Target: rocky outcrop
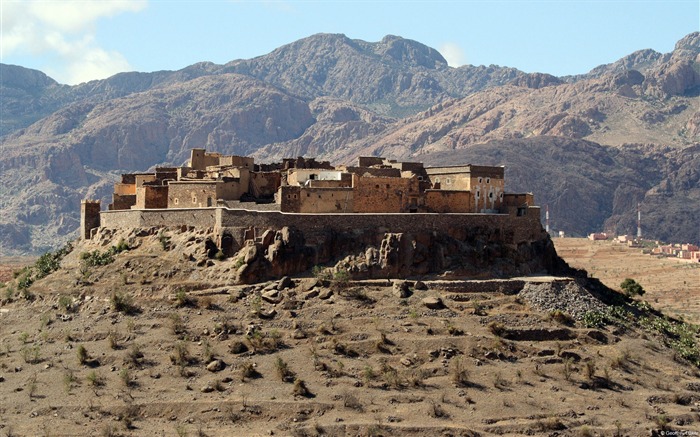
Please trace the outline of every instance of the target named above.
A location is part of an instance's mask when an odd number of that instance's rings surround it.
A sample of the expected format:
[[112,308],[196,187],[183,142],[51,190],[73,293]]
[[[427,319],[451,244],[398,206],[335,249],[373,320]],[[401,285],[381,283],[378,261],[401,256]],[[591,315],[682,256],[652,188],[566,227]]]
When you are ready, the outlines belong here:
[[557,256],[551,241],[543,232],[540,239],[515,245],[504,240],[504,236],[490,230],[475,228],[409,233],[386,233],[378,230],[346,233],[328,231],[324,238],[315,238],[314,242],[308,241],[301,231],[287,226],[277,231],[269,230],[255,243],[251,242],[232,257],[237,268],[236,281],[240,283],[255,283],[305,271],[317,265],[331,265],[333,272],[345,271],[354,279],[391,278],[403,278],[437,274],[455,277],[494,278],[543,273],[553,274],[566,272],[569,268]]

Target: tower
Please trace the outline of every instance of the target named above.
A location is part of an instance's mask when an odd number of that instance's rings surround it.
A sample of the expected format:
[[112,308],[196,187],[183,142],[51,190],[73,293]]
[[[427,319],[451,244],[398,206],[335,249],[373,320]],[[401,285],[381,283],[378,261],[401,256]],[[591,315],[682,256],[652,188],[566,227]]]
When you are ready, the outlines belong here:
[[637,239],[641,239],[642,238],[641,219],[641,203],[638,202],[637,207]]
[[100,210],[101,208],[99,200],[81,200],[81,211],[80,234],[81,239],[91,239],[91,230],[98,228],[100,225]]

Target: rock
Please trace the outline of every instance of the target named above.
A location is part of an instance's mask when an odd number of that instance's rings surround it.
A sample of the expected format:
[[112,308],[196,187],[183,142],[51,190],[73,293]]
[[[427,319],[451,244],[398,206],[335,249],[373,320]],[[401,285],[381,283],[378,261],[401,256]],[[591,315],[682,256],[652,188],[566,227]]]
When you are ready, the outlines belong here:
[[285,276],[278,282],[277,286],[277,290],[284,290],[284,289],[293,287],[293,282],[289,276]]
[[222,360],[218,359],[211,361],[206,367],[207,370],[211,372],[216,372],[220,371],[224,369],[226,365]]
[[277,313],[275,309],[273,308],[274,309],[266,310],[260,310],[257,315],[261,318],[266,319],[271,319],[275,317]]
[[405,357],[400,360],[400,362],[401,364],[407,367],[411,367],[413,365],[413,361],[408,357]]
[[393,283],[393,293],[395,297],[402,298],[408,298],[411,294],[409,284],[405,281],[398,281]]
[[422,301],[423,305],[427,307],[428,309],[432,309],[437,310],[442,309],[445,307],[443,302],[442,302],[441,298],[437,297],[427,297],[422,299]]
[[298,286],[299,290],[303,292],[308,291],[316,287],[320,287],[322,285],[320,280],[316,278],[305,278],[300,281],[300,282]]
[[247,352],[249,350],[245,343],[244,343],[240,341],[235,341],[237,342],[232,343],[230,347],[230,349],[231,353],[235,354],[239,354]]
[[261,298],[265,301],[269,303],[276,304],[280,302],[281,302],[282,298],[279,291],[277,290],[271,290],[265,292],[261,294]]
[[214,391],[214,389],[211,385],[211,384],[208,383],[199,390],[203,393],[209,393]]
[[414,285],[414,290],[418,290],[423,291],[428,289],[427,285],[422,281],[416,281]]
[[333,291],[329,289],[323,289],[319,294],[319,299],[324,300],[326,300],[333,296]]
[[306,300],[310,300],[320,295],[319,291],[316,289],[314,289],[309,291],[304,295],[304,299]]
[[578,354],[574,352],[568,351],[563,351],[558,355],[563,359],[569,359],[575,362],[579,362],[581,360],[581,356]]

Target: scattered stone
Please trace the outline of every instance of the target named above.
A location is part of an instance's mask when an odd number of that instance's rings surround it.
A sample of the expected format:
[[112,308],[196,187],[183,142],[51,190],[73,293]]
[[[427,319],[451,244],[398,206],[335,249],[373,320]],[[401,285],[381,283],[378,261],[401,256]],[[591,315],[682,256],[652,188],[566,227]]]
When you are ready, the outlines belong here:
[[257,315],[261,318],[266,319],[271,319],[275,317],[277,313],[275,309],[273,308],[274,309],[266,310],[260,310]]
[[314,289],[309,291],[304,295],[304,299],[306,300],[309,300],[319,296],[320,292],[316,289]]
[[214,391],[214,388],[208,383],[199,390],[203,393],[209,393]]
[[292,337],[294,339],[298,339],[296,340],[308,338],[307,337],[306,333],[302,330],[301,329],[297,329],[293,332]]
[[276,289],[268,291],[262,293],[261,296],[262,300],[263,300],[269,303],[276,304],[282,301],[282,297],[280,296],[280,292]]
[[414,364],[412,360],[408,357],[405,357],[400,360],[400,362],[401,364],[407,367],[410,367]]
[[422,299],[422,301],[423,305],[429,309],[437,310],[442,309],[445,307],[443,302],[441,298],[437,297],[426,297]]
[[414,290],[418,290],[423,291],[428,289],[427,285],[422,281],[416,281],[414,285]]
[[287,288],[290,288],[294,285],[293,282],[289,276],[283,276],[285,277],[281,278],[277,285],[277,290],[283,290]]
[[541,357],[544,356],[551,356],[555,355],[555,351],[550,349],[543,349],[545,350],[540,350],[536,355]]
[[226,365],[222,360],[218,359],[211,361],[206,367],[207,370],[211,372],[216,372],[220,371],[224,369]]
[[601,343],[606,344],[609,342],[608,337],[602,332],[598,330],[591,330],[586,333],[587,336]]
[[333,296],[333,291],[329,289],[325,289],[320,292],[318,297],[322,300],[326,300]]
[[300,281],[299,286],[298,285],[299,290],[303,292],[308,291],[314,288],[322,286],[321,282],[319,279],[315,278],[305,278]]

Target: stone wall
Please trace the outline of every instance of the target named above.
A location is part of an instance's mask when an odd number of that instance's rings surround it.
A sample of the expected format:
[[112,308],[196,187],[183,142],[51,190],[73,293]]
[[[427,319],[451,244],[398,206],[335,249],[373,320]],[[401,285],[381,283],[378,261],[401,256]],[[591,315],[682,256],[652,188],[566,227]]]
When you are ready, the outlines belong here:
[[368,177],[355,177],[353,189],[354,191],[354,211],[358,213],[376,213],[389,212],[394,213],[407,212],[411,206],[417,208],[420,195],[418,182],[417,178]]
[[438,213],[444,213],[448,212],[459,213],[470,213],[475,212],[473,202],[472,193],[468,191],[431,190],[425,190],[425,207],[429,212]]
[[214,229],[216,226],[216,208],[207,208],[205,209],[169,209],[147,210],[135,210],[103,211],[100,215],[100,226],[104,228],[113,229],[148,228],[151,227],[171,227],[192,226],[203,229]]

